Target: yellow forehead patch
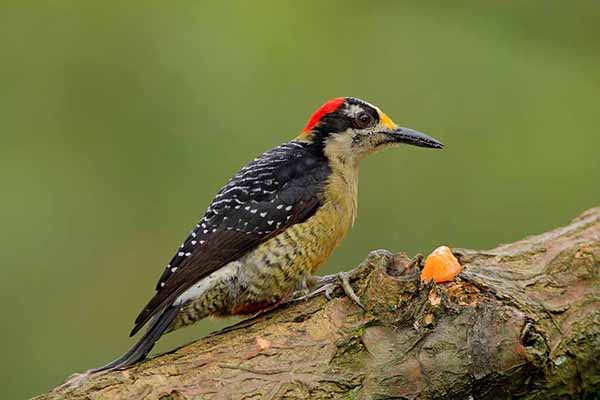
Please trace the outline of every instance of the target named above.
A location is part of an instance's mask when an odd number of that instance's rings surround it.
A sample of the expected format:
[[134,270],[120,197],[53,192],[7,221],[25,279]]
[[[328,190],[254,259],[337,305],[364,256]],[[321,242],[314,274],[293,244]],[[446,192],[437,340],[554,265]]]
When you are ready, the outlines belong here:
[[381,111],[379,112],[380,116],[380,122],[387,127],[391,129],[392,129],[396,128],[396,124],[391,120],[389,116],[386,116],[388,115]]

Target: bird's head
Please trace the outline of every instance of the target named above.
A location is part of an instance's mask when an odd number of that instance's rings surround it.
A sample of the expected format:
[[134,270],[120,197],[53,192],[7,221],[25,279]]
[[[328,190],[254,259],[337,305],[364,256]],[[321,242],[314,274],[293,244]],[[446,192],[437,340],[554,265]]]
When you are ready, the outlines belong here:
[[408,144],[423,147],[440,149],[444,147],[441,142],[423,133],[410,129],[397,126],[387,115],[375,106],[357,98],[349,97],[340,97],[328,101],[313,113],[302,133],[298,136],[296,140],[309,141],[322,147],[324,154],[331,158],[335,158],[345,163],[357,163],[366,156],[373,153],[384,149],[402,144]]

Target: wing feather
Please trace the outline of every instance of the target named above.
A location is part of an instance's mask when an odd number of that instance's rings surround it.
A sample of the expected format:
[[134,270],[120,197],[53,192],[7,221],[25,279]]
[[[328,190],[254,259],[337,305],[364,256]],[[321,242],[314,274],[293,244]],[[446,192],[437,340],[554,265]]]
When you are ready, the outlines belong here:
[[136,319],[131,335],[135,334],[154,314],[172,304],[180,295],[197,282],[228,263],[237,259],[252,249],[295,224],[303,222],[315,213],[320,205],[321,194],[330,172],[327,162],[321,154],[312,151],[310,144],[292,141],[268,151],[240,170],[218,193],[201,220],[187,238],[166,268],[158,281],[155,294]]

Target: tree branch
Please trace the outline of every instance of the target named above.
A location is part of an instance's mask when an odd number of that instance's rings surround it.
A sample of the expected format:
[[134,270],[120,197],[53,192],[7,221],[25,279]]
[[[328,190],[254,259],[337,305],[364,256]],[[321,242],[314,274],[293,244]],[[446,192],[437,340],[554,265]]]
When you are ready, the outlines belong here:
[[372,252],[367,259],[351,273],[351,281],[368,312],[363,312],[338,289],[330,302],[321,296],[304,302],[290,303],[126,370],[93,376],[75,388],[59,387],[38,399],[309,399],[367,399],[482,398],[497,399],[521,396],[525,398],[591,397],[600,390],[600,207],[586,212],[567,226],[487,251],[453,249],[464,268],[456,282],[440,285],[419,283],[419,262],[413,262],[404,254],[393,255],[383,250]]

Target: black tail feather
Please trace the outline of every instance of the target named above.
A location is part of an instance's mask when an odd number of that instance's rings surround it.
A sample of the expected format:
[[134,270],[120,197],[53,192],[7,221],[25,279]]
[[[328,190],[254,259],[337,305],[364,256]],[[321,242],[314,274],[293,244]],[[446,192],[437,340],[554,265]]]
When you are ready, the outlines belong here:
[[119,358],[104,366],[91,370],[92,373],[110,370],[116,370],[125,368],[132,365],[145,358],[154,346],[156,342],[169,327],[177,315],[181,307],[174,306],[170,306],[163,311],[158,318],[153,321],[141,339],[128,351]]

